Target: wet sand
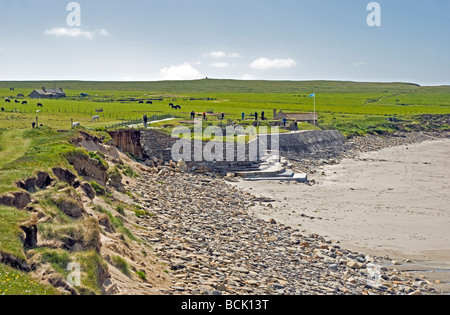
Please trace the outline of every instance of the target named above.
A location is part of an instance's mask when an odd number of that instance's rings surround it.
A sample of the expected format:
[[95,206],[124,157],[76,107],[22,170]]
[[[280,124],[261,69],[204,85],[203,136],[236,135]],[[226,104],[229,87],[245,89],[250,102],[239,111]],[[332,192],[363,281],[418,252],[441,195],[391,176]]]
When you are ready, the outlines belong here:
[[375,152],[361,154],[359,158],[343,160],[340,164],[322,167],[317,174],[308,176],[319,183],[312,186],[301,184],[270,182],[242,182],[235,184],[257,196],[265,196],[275,200],[270,208],[267,203],[251,208],[255,215],[266,220],[273,218],[278,222],[296,228],[305,233],[315,233],[341,243],[342,247],[368,254],[382,257],[387,256],[394,260],[412,260],[393,267],[400,270],[415,271],[433,281],[438,279],[443,283],[436,287],[450,293],[450,140],[446,139],[390,148]]

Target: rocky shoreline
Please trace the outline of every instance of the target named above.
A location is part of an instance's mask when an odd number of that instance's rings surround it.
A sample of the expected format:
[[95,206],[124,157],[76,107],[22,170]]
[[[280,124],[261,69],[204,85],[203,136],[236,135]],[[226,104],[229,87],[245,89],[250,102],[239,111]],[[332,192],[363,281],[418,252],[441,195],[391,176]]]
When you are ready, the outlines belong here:
[[[221,178],[213,174],[186,174],[169,169],[159,175],[144,172],[139,180],[132,184],[131,192],[139,197],[136,203],[148,213],[135,222],[142,231],[139,236],[150,243],[161,264],[166,266],[166,272],[172,280],[170,288],[160,288],[161,294],[248,295],[413,295],[436,293],[431,282],[396,269],[397,262],[386,258],[373,257],[341,248],[339,242],[314,234],[304,235],[301,231],[279,224],[275,220],[263,221],[251,215],[249,209],[256,205],[271,207],[272,200],[256,197],[227,183]],[[428,139],[427,135],[416,139]],[[363,140],[358,141],[362,147]]]

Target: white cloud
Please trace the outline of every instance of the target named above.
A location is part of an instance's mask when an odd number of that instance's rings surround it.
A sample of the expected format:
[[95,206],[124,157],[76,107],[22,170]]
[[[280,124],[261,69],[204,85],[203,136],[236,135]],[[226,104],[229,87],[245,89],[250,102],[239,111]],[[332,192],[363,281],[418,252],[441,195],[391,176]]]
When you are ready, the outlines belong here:
[[237,53],[226,53],[222,51],[215,51],[202,55],[205,57],[209,57],[218,59],[219,58],[240,58],[241,56]]
[[295,60],[288,58],[290,59],[273,59],[261,58],[254,61],[250,64],[250,68],[258,70],[279,69],[286,69],[294,67],[297,63]]
[[225,62],[218,62],[210,64],[210,67],[219,68],[226,68],[230,67],[230,64]]
[[106,37],[110,35],[109,34],[106,29],[102,29],[95,31],[86,31],[80,28],[55,27],[44,32],[47,36],[48,35],[60,37],[66,36],[64,37],[73,37],[71,38],[83,37],[88,39],[92,39],[97,36],[97,35]]
[[355,62],[351,64],[356,67],[364,65],[366,65],[366,62],[360,61],[359,62]]
[[166,67],[160,70],[161,79],[164,80],[188,80],[199,79],[204,77],[200,72],[191,65],[187,63],[178,66],[174,66]]
[[241,58],[241,55],[237,53],[229,53],[227,56],[230,58]]

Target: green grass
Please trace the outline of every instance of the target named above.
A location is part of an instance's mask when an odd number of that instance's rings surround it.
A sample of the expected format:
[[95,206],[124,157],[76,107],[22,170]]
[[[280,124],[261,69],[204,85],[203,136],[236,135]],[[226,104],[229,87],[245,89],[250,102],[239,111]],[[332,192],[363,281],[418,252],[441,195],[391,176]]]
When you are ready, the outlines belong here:
[[26,212],[15,209],[10,207],[0,206],[0,252],[10,254],[24,261],[26,260],[22,242],[21,243],[20,237],[21,231],[20,227],[20,223],[25,221],[30,218],[30,214]]
[[111,255],[111,263],[116,267],[124,274],[129,277],[131,277],[131,275],[130,268],[128,264],[122,257],[117,255],[113,255],[112,257]]
[[36,250],[42,255],[42,262],[50,264],[57,272],[66,277],[69,275],[70,271],[67,270],[67,267],[71,261],[70,253],[67,251],[59,249],[40,248]]
[[27,295],[31,296],[44,295],[59,295],[59,292],[51,286],[43,285],[36,282],[27,274],[16,270],[12,268],[2,264],[0,264],[0,295],[21,295],[19,296]]
[[[100,128],[120,122],[140,118],[145,114],[149,116],[170,113],[183,114],[187,120],[192,110],[199,113],[212,109],[217,113],[225,113],[227,119],[238,120],[243,110],[247,114],[264,111],[270,120],[273,109],[289,112],[301,111],[313,112],[313,99],[304,96],[315,92],[317,109],[321,118],[327,121],[345,114],[357,117],[361,115],[381,116],[427,114],[450,114],[450,86],[430,87],[421,87],[413,84],[401,83],[368,83],[321,81],[298,82],[290,81],[254,81],[210,80],[158,82],[56,82],[55,84],[64,88],[68,95],[67,99],[51,100],[28,100],[30,105],[2,104],[8,112],[0,114],[0,128],[29,128],[37,115],[40,123],[55,129],[69,129],[71,120],[79,122],[85,127]],[[53,86],[53,82],[0,82],[0,97],[13,97],[19,93],[27,95],[34,89],[42,85]],[[95,109],[104,109],[100,122],[90,123],[91,118],[95,113]],[[135,101],[129,101],[128,98],[145,99],[162,99],[149,104],[139,104]],[[169,102],[182,106],[182,111],[174,111],[168,108]],[[44,108],[40,108],[41,113],[36,113],[36,102],[44,102]],[[79,98],[80,92],[85,92],[92,96],[86,98]],[[15,87],[15,91],[9,91],[10,86]],[[13,112],[17,108],[18,112]]]
[[80,264],[81,270],[81,284],[83,288],[80,290],[82,294],[89,294],[94,293],[98,295],[101,294],[101,285],[102,287],[101,279],[104,278],[104,274],[108,271],[108,267],[101,257],[97,252],[93,251],[88,251],[86,252],[81,252],[73,254],[73,257],[76,262]]
[[30,140],[23,137],[24,131],[22,130],[7,130],[0,133],[0,169],[4,166],[14,161],[23,155],[24,155],[29,146]]
[[90,184],[96,193],[96,195],[100,196],[104,196],[106,195],[106,191],[104,187],[98,184],[97,182],[93,181]]
[[137,271],[135,272],[136,274],[141,280],[146,281],[147,281],[147,274],[146,276],[145,272],[141,271]]
[[9,140],[5,140],[5,134],[8,135],[11,131],[6,131],[2,133],[2,144],[8,143],[6,147],[2,152],[9,151],[9,154],[4,154],[0,162],[3,166],[0,169],[0,176],[2,179],[0,182],[0,194],[10,191],[18,190],[14,182],[19,179],[26,179],[35,175],[37,171],[47,171],[56,166],[60,166],[70,168],[70,166],[63,156],[66,152],[74,149],[74,146],[68,141],[74,132],[63,133],[59,133],[48,128],[41,128],[43,129],[16,130],[15,142],[20,145],[17,146]]

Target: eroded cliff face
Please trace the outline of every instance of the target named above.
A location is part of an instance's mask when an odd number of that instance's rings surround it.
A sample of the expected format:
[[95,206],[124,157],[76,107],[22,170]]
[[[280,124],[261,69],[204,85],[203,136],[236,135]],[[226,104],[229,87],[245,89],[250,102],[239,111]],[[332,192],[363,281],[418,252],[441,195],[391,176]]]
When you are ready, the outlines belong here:
[[144,159],[144,150],[141,144],[141,132],[138,130],[122,130],[118,131],[114,131],[108,132],[114,141],[116,146],[121,149],[124,153],[128,153],[139,159]]
[[[85,150],[76,150],[66,158],[70,165],[57,167],[39,172],[33,177],[15,182],[19,190],[0,195],[0,203],[30,213],[30,220],[26,222],[19,222],[17,227],[23,247],[23,258],[0,248],[0,262],[14,268],[28,273],[35,281],[52,286],[64,294],[161,294],[161,289],[168,289],[173,282],[164,271],[167,267],[156,262],[157,258],[145,243],[140,240],[141,228],[136,227],[140,219],[134,212],[137,200],[130,192],[129,182],[135,181],[134,174],[145,168],[129,158],[112,145],[104,144],[101,139],[87,133],[81,132],[72,142],[76,146]],[[75,287],[48,262],[48,255],[68,255],[70,260],[81,264],[81,287]],[[96,284],[85,284],[86,271],[94,270]],[[88,181],[94,180],[106,190],[107,195],[100,195]],[[117,258],[125,262],[132,272],[127,274],[116,264]],[[123,170],[126,168],[134,171],[129,173]]]

